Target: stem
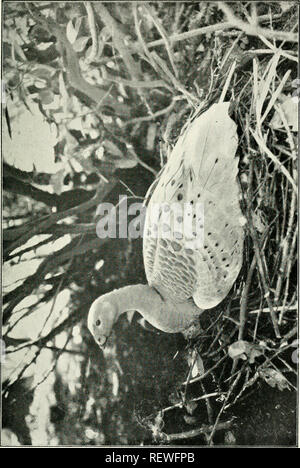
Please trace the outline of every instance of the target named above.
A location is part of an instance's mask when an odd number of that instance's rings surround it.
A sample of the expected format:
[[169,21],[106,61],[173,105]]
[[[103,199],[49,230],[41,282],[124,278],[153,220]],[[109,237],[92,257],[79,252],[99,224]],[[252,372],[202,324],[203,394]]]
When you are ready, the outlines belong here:
[[225,15],[229,24],[233,27],[235,27],[243,31],[248,35],[254,36],[258,36],[260,35],[268,38],[280,40],[284,40],[290,42],[298,42],[298,35],[293,33],[283,31],[271,30],[266,29],[259,26],[258,22],[260,18],[258,17],[255,24],[247,23],[236,17],[233,12],[231,8],[229,7],[227,2],[217,2],[219,9],[221,9]]
[[208,434],[212,432],[210,431],[225,430],[231,427],[233,421],[232,419],[227,421],[219,423],[218,424],[214,426],[210,425],[211,426],[203,425],[202,427],[188,431],[179,433],[169,434],[162,433],[162,438],[169,442],[173,441],[174,440],[181,440],[196,437],[199,435],[204,434]]
[[97,58],[98,50],[98,45],[97,30],[92,2],[87,1],[83,2],[87,12],[89,26],[91,34],[92,42],[91,52],[87,58],[87,62],[90,63],[96,59]]
[[251,284],[252,277],[256,266],[256,257],[254,256],[251,263],[250,269],[249,269],[245,285],[242,293],[240,311],[240,318],[239,329],[238,340],[242,340],[245,326],[247,318],[247,313],[248,295]]

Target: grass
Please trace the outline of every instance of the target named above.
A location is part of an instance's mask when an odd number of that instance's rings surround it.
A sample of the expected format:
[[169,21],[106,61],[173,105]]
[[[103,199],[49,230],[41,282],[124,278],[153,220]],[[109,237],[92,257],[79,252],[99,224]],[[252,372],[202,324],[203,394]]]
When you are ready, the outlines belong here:
[[[240,34],[229,52],[225,50],[217,60],[223,64],[229,61],[229,72],[219,92],[222,69],[211,70],[212,79],[206,101],[214,100],[220,93],[219,100],[232,97],[236,104],[235,118],[239,125],[240,135],[238,152],[240,157],[240,177],[243,211],[247,219],[244,268],[238,284],[228,300],[226,313],[210,324],[197,343],[190,344],[203,360],[205,372],[191,379],[191,367],[182,394],[182,401],[162,410],[161,415],[173,408],[185,407],[187,387],[197,382],[207,382],[212,378],[217,381],[222,377],[223,402],[216,417],[212,422],[208,404],[208,418],[212,425],[177,434],[161,434],[162,440],[171,441],[194,437],[205,432],[208,445],[212,444],[216,430],[223,429],[222,414],[242,399],[264,374],[263,369],[274,369],[277,380],[270,383],[282,390],[279,383],[284,381],[284,388],[295,389],[296,363],[289,363],[281,356],[287,356],[295,345],[293,340],[297,335],[296,268],[297,221],[296,136],[291,130],[283,111],[280,101],[282,94],[289,95],[291,88],[291,77],[296,57],[289,47],[292,36],[286,30],[282,35],[274,30],[247,25],[236,18],[227,4],[218,3],[232,26],[252,37],[248,70],[236,69],[236,61],[232,60],[232,50],[241,38]],[[174,65],[173,51],[170,47],[181,35],[167,37],[166,33],[158,28],[163,39],[155,42],[165,46],[167,56],[164,61],[156,53],[150,52],[138,29],[137,10],[135,6],[135,24],[140,47],[160,79],[172,86],[187,112],[197,112],[199,108],[199,95],[186,91],[186,85],[180,82],[180,73]],[[248,360],[234,360],[229,375],[227,346],[234,339],[245,340],[251,344],[264,343],[266,347],[260,357],[250,364]],[[274,130],[269,126],[274,113],[279,114],[283,124],[281,129]],[[161,421],[151,425],[157,439]],[[208,105],[200,98],[200,108]],[[262,43],[268,48],[255,50]],[[191,401],[206,397],[204,393],[199,397],[194,397]],[[228,27],[224,24],[219,28],[223,31]],[[167,113],[165,120],[170,121]],[[185,37],[194,37],[189,33]]]

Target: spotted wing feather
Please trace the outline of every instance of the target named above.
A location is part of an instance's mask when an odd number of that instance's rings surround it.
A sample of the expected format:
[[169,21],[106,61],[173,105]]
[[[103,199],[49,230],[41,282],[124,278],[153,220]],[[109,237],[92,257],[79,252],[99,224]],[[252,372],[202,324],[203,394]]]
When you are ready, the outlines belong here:
[[[214,307],[226,297],[240,270],[242,261],[243,233],[237,181],[238,161],[235,155],[237,144],[236,125],[228,115],[229,103],[214,104],[209,110],[194,120],[177,142],[153,192],[147,210],[144,237],[144,260],[146,273],[149,284],[154,286],[166,296],[178,302],[184,301],[192,297],[199,308],[204,309]],[[171,208],[175,205],[182,209],[183,216]],[[189,231],[179,229],[181,224],[185,225],[188,220]]]

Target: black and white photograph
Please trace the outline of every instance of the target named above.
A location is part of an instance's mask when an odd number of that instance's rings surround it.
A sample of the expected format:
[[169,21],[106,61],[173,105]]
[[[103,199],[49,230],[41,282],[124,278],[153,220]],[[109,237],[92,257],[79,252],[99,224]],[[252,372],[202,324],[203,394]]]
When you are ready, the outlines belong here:
[[200,463],[200,448],[298,448],[299,375],[298,270],[298,111],[300,92],[298,35],[299,7],[298,1],[5,1],[1,3],[1,56],[2,310],[0,348],[1,380],[1,448],[101,447],[99,462],[138,465],[167,462]]

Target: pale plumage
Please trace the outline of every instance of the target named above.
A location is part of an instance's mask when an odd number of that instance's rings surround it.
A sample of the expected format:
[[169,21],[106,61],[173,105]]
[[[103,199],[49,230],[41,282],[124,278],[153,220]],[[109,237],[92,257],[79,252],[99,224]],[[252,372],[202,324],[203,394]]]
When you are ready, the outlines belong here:
[[[168,332],[186,331],[194,322],[196,317],[204,310],[216,306],[227,296],[241,268],[243,243],[242,213],[240,209],[237,178],[238,160],[235,156],[237,145],[236,125],[228,114],[229,103],[220,103],[214,105],[206,112],[192,122],[178,140],[163,171],[151,194],[147,208],[143,249],[145,269],[149,286],[138,285],[120,289],[99,298],[94,302],[89,315],[89,327],[99,344],[103,344],[111,329],[120,314],[128,310],[137,310],[155,327]],[[141,298],[141,291],[145,299]]]
[[[236,179],[238,168],[238,159],[234,157],[237,146],[236,124],[228,116],[229,103],[215,104],[205,113],[194,121],[185,133],[179,139],[162,174],[149,202],[145,226],[144,249],[144,261],[148,283],[160,290],[162,294],[175,298],[181,302],[192,296],[198,308],[208,309],[215,306],[227,295],[240,270],[242,258],[243,230],[240,222],[242,215],[239,205],[238,188]],[[169,210],[172,203],[179,203],[190,209],[192,222],[191,237],[181,236],[179,231],[177,237],[172,232],[169,240],[165,236],[168,226],[163,220],[163,209]],[[161,214],[158,221],[151,219],[151,208],[153,204],[161,205]],[[197,241],[197,236],[202,236],[199,248],[185,247],[188,241]],[[171,218],[169,227],[171,230],[176,221],[171,209]],[[197,214],[196,205],[202,203],[201,218]],[[204,232],[197,232],[197,222],[200,227]]]

